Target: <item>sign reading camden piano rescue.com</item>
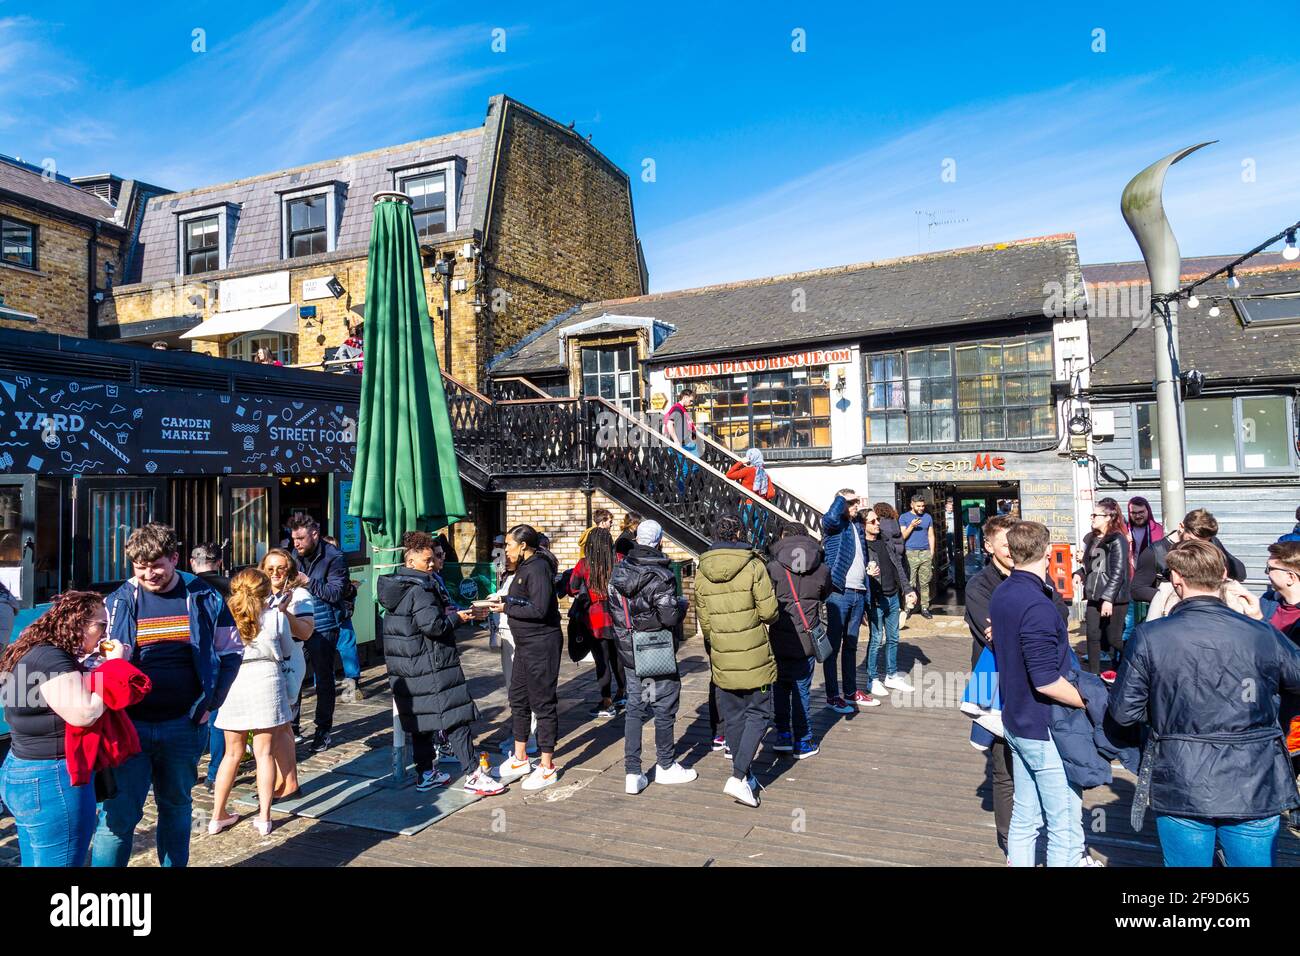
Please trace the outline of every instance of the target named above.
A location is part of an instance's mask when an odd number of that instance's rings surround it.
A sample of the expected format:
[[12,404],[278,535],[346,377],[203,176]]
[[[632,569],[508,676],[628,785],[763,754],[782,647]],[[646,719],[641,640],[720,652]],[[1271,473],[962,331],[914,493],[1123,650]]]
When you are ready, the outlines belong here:
[[852,360],[852,350],[848,348],[821,349],[783,355],[748,359],[729,360],[673,366],[668,366],[663,372],[668,379],[690,379],[783,370],[803,367],[846,363]]
[[56,475],[119,474],[277,474],[352,472],[355,454],[357,407],[318,401],[297,401],[286,398],[166,390],[31,376],[0,374],[0,473],[34,473]]

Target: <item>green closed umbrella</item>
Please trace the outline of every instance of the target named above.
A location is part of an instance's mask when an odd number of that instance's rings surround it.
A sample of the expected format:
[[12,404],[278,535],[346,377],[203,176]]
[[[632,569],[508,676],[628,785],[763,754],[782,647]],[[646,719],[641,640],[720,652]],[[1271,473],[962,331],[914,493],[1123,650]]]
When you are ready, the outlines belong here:
[[426,298],[419,249],[408,197],[400,193],[375,194],[368,266],[365,343],[356,461],[348,514],[362,519],[379,571],[400,563],[395,551],[405,531],[438,529],[467,516]]

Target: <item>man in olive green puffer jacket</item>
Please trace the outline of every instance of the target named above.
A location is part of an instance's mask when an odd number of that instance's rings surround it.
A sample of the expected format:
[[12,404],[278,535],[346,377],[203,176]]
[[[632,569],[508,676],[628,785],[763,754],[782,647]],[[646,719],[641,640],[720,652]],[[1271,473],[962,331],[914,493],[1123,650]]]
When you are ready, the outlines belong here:
[[749,770],[773,716],[772,686],[776,678],[776,665],[766,628],[778,618],[779,605],[762,557],[741,540],[742,524],[737,516],[725,515],[714,524],[715,544],[700,557],[695,586],[698,619],[709,649],[711,673],[733,763],[733,773],[723,791],[749,806],[758,807],[758,783]]

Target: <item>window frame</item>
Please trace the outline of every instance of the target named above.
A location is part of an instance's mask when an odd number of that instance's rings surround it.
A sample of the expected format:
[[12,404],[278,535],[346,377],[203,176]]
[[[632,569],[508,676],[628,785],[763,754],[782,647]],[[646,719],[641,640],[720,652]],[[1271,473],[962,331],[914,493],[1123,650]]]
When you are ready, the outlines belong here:
[[[696,391],[696,402],[692,413],[703,405],[700,384],[707,384],[707,422],[701,422],[695,413],[696,423],[712,441],[728,449],[742,453],[749,447],[756,447],[765,452],[774,452],[776,458],[822,457],[833,448],[834,397],[830,363],[826,364],[685,379],[673,379],[670,385],[675,395],[688,386]],[[768,388],[789,390],[791,396],[783,402],[793,409],[788,417],[778,418],[771,413],[755,416],[755,393],[765,391],[756,387],[756,380],[767,377],[804,372],[810,380],[820,370],[825,384],[817,386],[804,383],[775,384]],[[826,444],[790,445],[758,444],[758,426],[763,423],[787,425],[792,436],[799,434],[797,423],[804,421],[809,423],[808,432],[811,442],[818,431],[815,423],[824,419],[828,440]],[[744,447],[737,448],[730,435],[720,436],[717,431],[720,420],[715,417],[713,396],[721,394],[732,394],[743,391],[746,417],[721,420],[724,425],[745,424]],[[809,395],[808,408],[812,410],[816,394],[824,387],[828,410],[825,415],[805,414],[799,410],[799,392]],[[747,379],[743,385],[736,385],[736,378]],[[767,435],[777,430],[769,427]]]
[[[183,276],[205,276],[214,271],[224,271],[227,267],[227,250],[226,246],[227,226],[227,213],[225,207],[212,207],[205,209],[189,211],[178,216],[178,252],[179,256],[178,273]],[[217,242],[218,264],[216,269],[195,273],[189,271],[189,253],[187,242],[188,225],[194,221],[214,218],[217,222]]]
[[[288,260],[332,253],[337,250],[337,227],[336,212],[337,206],[336,189],[331,185],[312,188],[281,194],[281,260]],[[324,196],[326,201],[325,223],[326,248],[323,252],[300,256],[291,255],[292,239],[290,207],[292,203]]]
[[251,344],[261,338],[279,337],[279,344],[274,351],[274,357],[286,366],[294,364],[297,345],[297,335],[292,333],[278,332],[271,332],[264,330],[254,330],[239,334],[222,345],[223,358],[235,361],[252,361],[257,347]]
[[[1296,449],[1297,431],[1295,417],[1294,396],[1282,393],[1267,393],[1256,395],[1205,395],[1198,399],[1206,401],[1231,401],[1237,471],[1192,472],[1187,465],[1187,450],[1184,446],[1184,473],[1188,479],[1227,479],[1263,476],[1293,476],[1300,472],[1300,453]],[[1242,402],[1260,398],[1281,399],[1284,403],[1284,416],[1290,430],[1287,439],[1289,465],[1285,467],[1249,468],[1245,464],[1241,407]],[[1135,401],[1129,404],[1131,431],[1131,461],[1134,477],[1158,477],[1160,472],[1159,468],[1141,467],[1139,437],[1139,408],[1146,405],[1155,408],[1157,401],[1153,400]],[[1179,402],[1180,422],[1184,441],[1187,435],[1186,418],[1186,400]]]
[[[39,272],[39,237],[40,227],[36,224],[10,216],[0,216],[0,263],[9,266],[34,272]],[[11,260],[3,256],[3,232],[6,224],[24,227],[30,231],[31,239],[31,263],[25,263]]]
[[446,228],[443,233],[436,233],[434,237],[419,238],[423,242],[433,242],[436,236],[444,236],[455,232],[459,224],[457,215],[462,177],[457,159],[453,158],[434,162],[402,167],[393,169],[393,189],[407,194],[407,186],[408,181],[440,173],[444,175],[445,219]]
[[[1056,376],[1056,341],[1051,330],[1016,335],[943,342],[921,342],[872,351],[862,348],[862,409],[864,454],[886,448],[906,448],[922,446],[966,446],[982,444],[1006,445],[1060,441],[1059,415],[1050,387]],[[897,356],[901,378],[889,378],[888,384],[901,382],[903,406],[872,409],[868,399],[878,383],[871,376],[871,361],[887,356]],[[912,405],[913,384],[933,388],[934,382],[947,382],[950,387],[950,406],[937,410],[925,401]],[[1029,411],[1030,435],[1011,436],[1008,428],[1012,411]],[[1045,344],[1049,354],[1046,368],[1030,369],[1029,348],[1035,342]],[[869,417],[873,411],[887,419],[885,441],[871,441]],[[1012,402],[1007,398],[1007,378],[1024,378],[1026,394],[1023,400]],[[1049,434],[1033,434],[1034,410],[1045,407],[1052,427]],[[934,420],[950,416],[953,439],[936,439],[931,436]],[[975,349],[977,371],[964,373],[960,370],[959,349]],[[936,377],[928,373],[936,351],[947,352],[947,375]],[[1024,364],[1019,368],[1008,368],[1005,361],[1008,347],[1024,347]],[[926,351],[926,374],[912,376],[910,352]],[[984,421],[992,412],[1001,416],[1001,435],[983,435]],[[982,393],[990,377],[996,377],[998,397],[996,405],[984,404]],[[1046,402],[1029,400],[1035,378],[1047,380]],[[978,397],[975,406],[962,406],[962,383],[973,383]],[[997,369],[983,370],[982,356],[986,347],[998,348]],[[966,436],[962,418],[973,414],[979,423],[980,435]],[[889,440],[889,422],[901,419],[904,439]],[[925,417],[925,438],[915,437],[917,416]]]

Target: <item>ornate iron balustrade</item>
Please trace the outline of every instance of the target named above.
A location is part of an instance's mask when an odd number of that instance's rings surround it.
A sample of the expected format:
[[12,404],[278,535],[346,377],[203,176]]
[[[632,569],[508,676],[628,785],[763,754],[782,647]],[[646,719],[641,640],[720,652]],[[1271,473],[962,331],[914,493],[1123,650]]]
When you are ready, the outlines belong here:
[[[778,509],[792,516],[797,521],[820,535],[822,512],[774,482],[775,495],[771,502]],[[697,455],[707,463],[725,475],[734,464],[743,462],[742,458],[709,437],[697,432]],[[769,471],[769,480],[775,474]]]
[[739,515],[752,545],[761,548],[773,538],[782,520],[800,522],[815,535],[820,535],[820,515],[798,499],[786,494],[792,509],[781,508],[782,490],[772,503],[757,497],[735,481],[726,478],[724,471],[738,459],[710,443],[701,443],[702,454],[693,454],[667,440],[656,430],[604,399],[537,398],[495,401],[463,383],[443,375],[454,439],[465,475],[486,489],[495,479],[567,474],[617,485],[638,502],[638,508],[701,548],[709,542],[714,521],[724,512]]

